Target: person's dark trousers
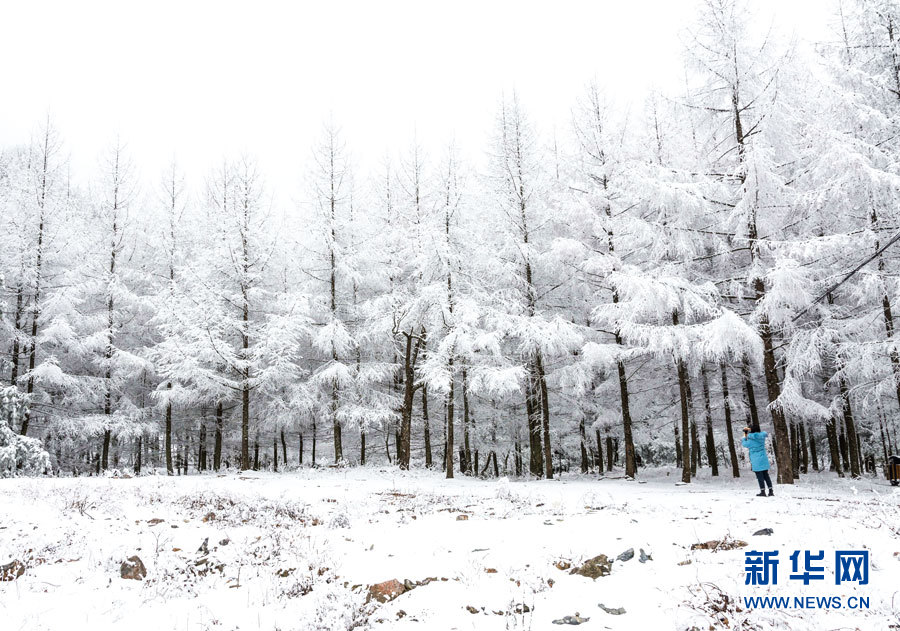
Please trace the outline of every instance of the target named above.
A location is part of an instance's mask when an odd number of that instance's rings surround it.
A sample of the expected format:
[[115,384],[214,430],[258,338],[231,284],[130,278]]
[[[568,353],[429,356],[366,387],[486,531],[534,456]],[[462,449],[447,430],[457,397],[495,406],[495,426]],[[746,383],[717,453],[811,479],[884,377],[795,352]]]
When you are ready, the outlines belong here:
[[763,471],[756,471],[754,472],[756,476],[761,491],[766,489],[764,485],[767,485],[769,489],[772,489],[772,482],[770,478],[768,469]]

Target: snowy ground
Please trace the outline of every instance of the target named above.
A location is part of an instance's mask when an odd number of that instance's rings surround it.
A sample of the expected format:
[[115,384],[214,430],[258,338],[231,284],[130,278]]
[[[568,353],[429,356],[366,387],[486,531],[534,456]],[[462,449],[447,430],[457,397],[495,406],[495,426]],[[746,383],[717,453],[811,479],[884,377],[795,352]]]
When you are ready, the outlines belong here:
[[[449,629],[563,629],[550,621],[577,614],[589,619],[579,629],[900,629],[900,493],[880,480],[850,481],[823,474],[791,487],[777,487],[777,498],[755,498],[751,479],[702,479],[689,486],[676,486],[676,474],[659,471],[644,474],[647,482],[573,477],[550,481],[445,480],[437,474],[368,468],[215,476],[0,480],[0,566],[17,558],[28,567],[19,579],[0,583],[0,629],[92,629],[164,630]],[[745,610],[739,597],[759,595],[869,597],[869,610]],[[835,586],[831,567],[835,549],[869,549],[871,556],[869,585]],[[744,551],[780,550],[778,587],[744,587]],[[788,579],[792,550],[826,550],[826,579],[808,587]],[[558,569],[604,553],[613,558],[631,547],[635,558],[613,564],[611,574],[594,580]],[[368,586],[392,579],[428,582],[384,604],[365,602]],[[747,541],[749,547],[726,551],[690,550],[691,544],[725,537]],[[120,562],[137,554],[148,570],[144,581],[121,579]],[[620,616],[604,612],[597,603],[627,611]],[[765,526],[775,530],[772,536],[751,535]],[[638,562],[642,547],[653,560]]]

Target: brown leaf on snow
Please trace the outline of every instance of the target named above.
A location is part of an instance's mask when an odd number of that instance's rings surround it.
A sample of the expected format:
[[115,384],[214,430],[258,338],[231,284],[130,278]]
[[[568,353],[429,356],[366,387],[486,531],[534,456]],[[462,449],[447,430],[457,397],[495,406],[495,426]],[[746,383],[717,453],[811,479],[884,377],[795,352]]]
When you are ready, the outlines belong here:
[[733,539],[727,536],[721,540],[712,540],[691,545],[691,550],[709,550],[713,551],[728,550],[744,547],[748,545],[745,541]]
[[21,562],[17,560],[14,560],[7,564],[0,566],[0,581],[14,581],[25,573],[25,565]]

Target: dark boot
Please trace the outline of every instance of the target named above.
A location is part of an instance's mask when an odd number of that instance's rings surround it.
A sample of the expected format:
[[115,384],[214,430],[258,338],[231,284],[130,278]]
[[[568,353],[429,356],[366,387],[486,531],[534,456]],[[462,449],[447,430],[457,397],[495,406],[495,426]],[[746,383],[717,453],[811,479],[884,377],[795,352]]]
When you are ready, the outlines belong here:
[[773,488],[771,486],[768,490],[768,496],[770,497],[774,496]]
[[761,489],[759,493],[756,495],[759,497],[766,497],[766,494],[764,489]]

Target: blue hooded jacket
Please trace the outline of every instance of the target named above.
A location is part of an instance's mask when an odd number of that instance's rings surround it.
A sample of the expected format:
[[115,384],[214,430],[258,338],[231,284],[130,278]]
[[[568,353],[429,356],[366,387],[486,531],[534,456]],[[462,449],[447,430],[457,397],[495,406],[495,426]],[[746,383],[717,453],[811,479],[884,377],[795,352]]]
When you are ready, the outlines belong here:
[[752,472],[767,471],[770,467],[769,461],[765,447],[766,432],[762,432],[750,433],[742,439],[742,446],[748,448]]

